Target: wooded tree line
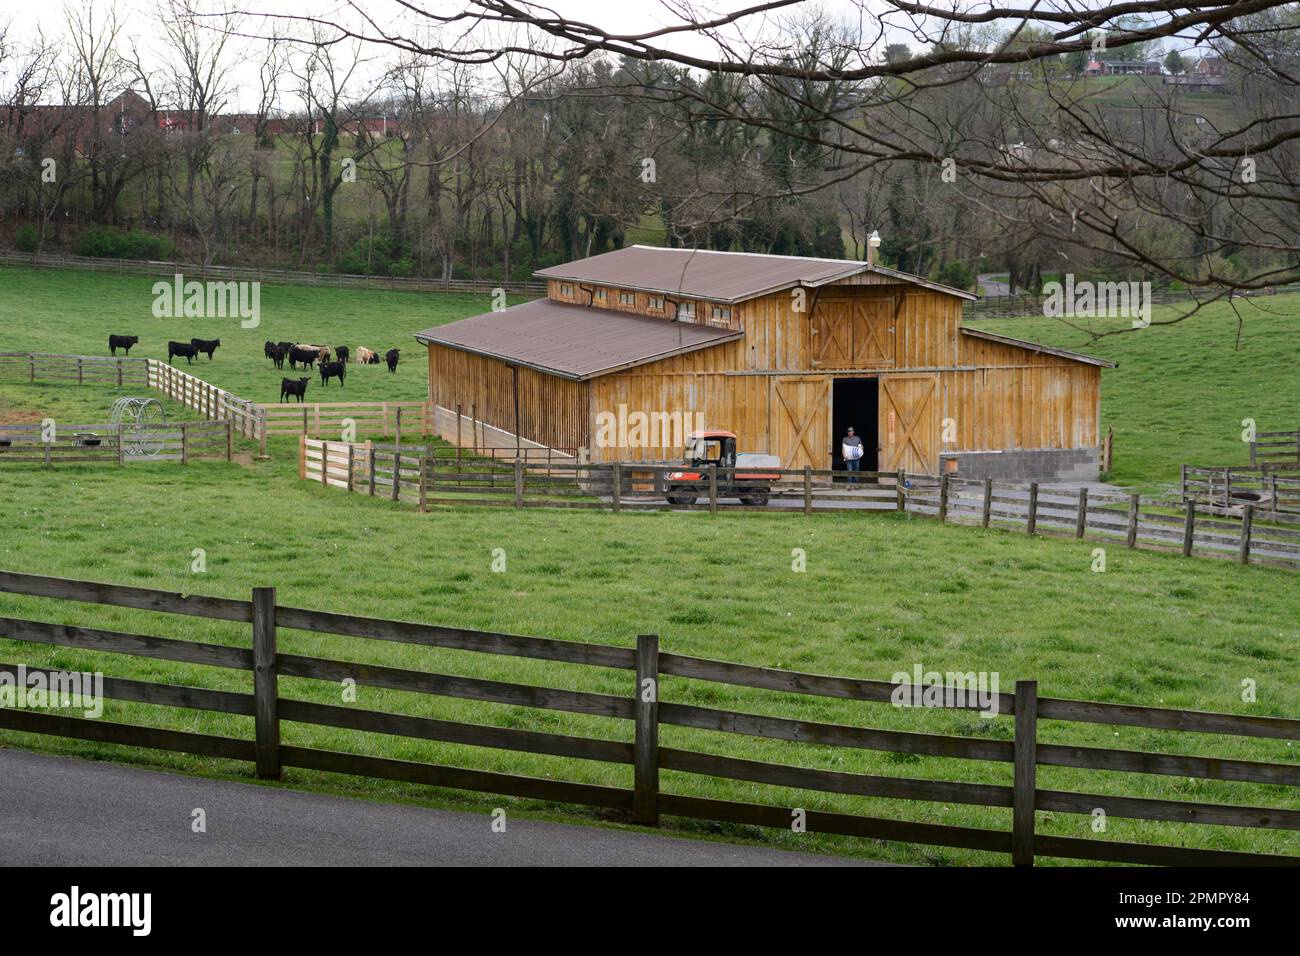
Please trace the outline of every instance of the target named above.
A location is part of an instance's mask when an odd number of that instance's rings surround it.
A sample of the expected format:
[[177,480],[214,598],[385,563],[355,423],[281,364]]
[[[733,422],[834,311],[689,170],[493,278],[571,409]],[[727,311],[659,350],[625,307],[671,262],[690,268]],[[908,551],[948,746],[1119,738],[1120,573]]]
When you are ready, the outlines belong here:
[[[382,41],[348,23],[284,17],[258,21],[193,0],[161,0],[159,40],[146,50],[105,0],[69,6],[59,33],[51,38],[1,34],[0,214],[29,249],[81,240],[95,226],[160,234],[187,257],[397,274],[523,278],[535,268],[640,241],[799,255],[864,257],[872,230],[882,235],[881,258],[905,270],[968,286],[976,269],[1008,272],[1012,286],[1032,287],[1058,271],[1248,287],[1299,279],[1296,16],[1291,5],[1263,2],[1202,5],[1188,11],[1154,0],[1081,13],[1058,7],[940,15],[893,0],[885,8],[911,18],[910,43],[886,34],[884,16],[872,13],[875,32],[789,0],[789,17],[747,46],[727,39],[718,21],[693,24],[719,39],[720,55],[702,60],[659,47],[651,34],[629,39],[496,0],[465,4],[486,30],[527,30],[527,39],[441,42],[442,13]],[[1157,76],[1139,85],[1084,76],[1089,59],[1162,57],[1190,34],[1229,65],[1223,92],[1197,97]],[[236,64],[244,77],[236,111]]]

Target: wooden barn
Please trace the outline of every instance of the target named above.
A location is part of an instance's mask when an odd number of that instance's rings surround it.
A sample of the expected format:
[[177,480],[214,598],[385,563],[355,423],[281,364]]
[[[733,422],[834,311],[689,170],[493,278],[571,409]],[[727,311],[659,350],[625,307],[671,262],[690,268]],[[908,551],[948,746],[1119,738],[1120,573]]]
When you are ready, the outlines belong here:
[[784,468],[842,468],[839,439],[851,425],[867,446],[862,469],[936,474],[942,469],[969,477],[1088,481],[1098,476],[1100,378],[1104,360],[962,327],[963,292],[868,262],[635,246],[539,271],[548,284],[548,297],[419,332],[416,338],[428,347],[430,400],[436,407],[438,430],[448,440],[505,447],[550,448],[590,461],[668,461],[681,455],[682,431],[701,426],[735,431],[739,450],[778,455]]

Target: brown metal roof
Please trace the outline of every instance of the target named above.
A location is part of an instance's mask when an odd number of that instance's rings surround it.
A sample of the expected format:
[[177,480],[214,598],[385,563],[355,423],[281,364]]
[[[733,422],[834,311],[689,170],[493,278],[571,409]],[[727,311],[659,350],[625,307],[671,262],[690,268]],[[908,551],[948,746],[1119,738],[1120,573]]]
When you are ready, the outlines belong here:
[[973,295],[913,276],[860,261],[633,245],[629,247],[537,271],[541,278],[570,280],[629,289],[734,303],[801,285],[817,287],[864,272],[874,272],[900,280],[973,300]]
[[415,336],[421,343],[437,343],[575,380],[583,380],[640,364],[738,339],[742,332],[542,299],[425,330]]

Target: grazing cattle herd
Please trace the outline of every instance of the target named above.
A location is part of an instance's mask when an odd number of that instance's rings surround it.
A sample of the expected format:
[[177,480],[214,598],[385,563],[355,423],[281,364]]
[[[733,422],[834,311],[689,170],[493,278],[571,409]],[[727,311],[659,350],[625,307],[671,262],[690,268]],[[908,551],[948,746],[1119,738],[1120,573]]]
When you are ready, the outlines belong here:
[[[333,347],[284,341],[274,342],[269,340],[264,343],[264,354],[276,370],[283,370],[286,359],[291,369],[316,369],[320,372],[322,387],[327,386],[331,378],[337,378],[341,387],[345,385],[347,366],[353,353],[349,346],[343,345]],[[220,339],[208,340],[193,338],[188,342],[168,341],[168,362],[172,365],[177,357],[184,357],[189,365],[201,354],[206,354],[210,362],[214,359],[214,353],[222,344]],[[355,351],[356,359],[359,364],[374,365],[385,362],[390,373],[396,373],[401,350],[397,348],[388,349],[381,358],[380,353],[364,346],[358,346]],[[294,397],[303,403],[310,377],[295,378],[282,378],[280,396],[282,402],[288,397]],[[108,343],[111,354],[115,356],[118,348],[124,349],[126,354],[139,342],[139,336],[110,334]]]

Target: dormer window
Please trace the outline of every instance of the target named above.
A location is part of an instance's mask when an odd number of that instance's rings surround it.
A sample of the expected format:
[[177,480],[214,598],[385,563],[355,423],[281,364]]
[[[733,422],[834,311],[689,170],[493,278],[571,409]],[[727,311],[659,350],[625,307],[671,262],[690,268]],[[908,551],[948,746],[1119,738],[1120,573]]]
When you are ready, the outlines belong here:
[[696,316],[696,303],[691,300],[686,302],[682,302],[677,305],[676,317],[682,320],[694,321]]
[[619,295],[619,301],[621,305],[635,305],[635,294],[631,292],[621,291]]
[[598,288],[594,290],[593,301],[602,303],[606,301],[606,290],[603,288]]
[[664,299],[660,296],[651,296],[649,299],[649,309],[653,311],[662,311],[664,307]]
[[711,322],[724,323],[729,323],[732,315],[732,310],[728,307],[715,306],[711,307],[710,316]]

